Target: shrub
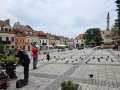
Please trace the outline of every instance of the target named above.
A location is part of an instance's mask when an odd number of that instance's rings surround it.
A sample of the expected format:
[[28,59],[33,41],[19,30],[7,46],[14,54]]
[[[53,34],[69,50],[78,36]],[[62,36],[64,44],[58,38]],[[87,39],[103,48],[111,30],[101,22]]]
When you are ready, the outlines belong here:
[[0,65],[4,67],[5,67],[6,63],[11,60],[13,60],[15,62],[19,61],[18,60],[17,56],[16,58],[15,56],[16,52],[15,52],[13,47],[11,48],[7,48],[4,44],[0,44]]
[[61,83],[61,90],[77,90],[79,86],[79,85],[70,81],[65,81]]

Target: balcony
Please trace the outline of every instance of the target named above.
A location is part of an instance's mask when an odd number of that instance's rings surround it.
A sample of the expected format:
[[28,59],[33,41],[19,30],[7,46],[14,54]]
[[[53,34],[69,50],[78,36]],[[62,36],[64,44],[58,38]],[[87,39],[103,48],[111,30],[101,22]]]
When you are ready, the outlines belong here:
[[30,45],[31,43],[32,42],[27,42],[25,43]]
[[0,41],[0,43],[5,44],[11,44],[11,41]]
[[31,45],[34,45],[38,42],[31,42]]
[[48,45],[46,43],[42,43],[42,45]]

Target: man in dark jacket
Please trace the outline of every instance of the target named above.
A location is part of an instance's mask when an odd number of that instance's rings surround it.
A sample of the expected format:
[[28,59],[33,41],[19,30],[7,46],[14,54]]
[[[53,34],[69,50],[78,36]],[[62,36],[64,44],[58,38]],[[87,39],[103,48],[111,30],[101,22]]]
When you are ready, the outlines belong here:
[[19,57],[19,60],[17,64],[21,64],[24,68],[24,80],[25,78],[28,82],[29,74],[29,67],[30,59],[27,53],[23,50],[22,51],[20,47],[16,47],[16,49],[15,50],[19,53],[15,56]]

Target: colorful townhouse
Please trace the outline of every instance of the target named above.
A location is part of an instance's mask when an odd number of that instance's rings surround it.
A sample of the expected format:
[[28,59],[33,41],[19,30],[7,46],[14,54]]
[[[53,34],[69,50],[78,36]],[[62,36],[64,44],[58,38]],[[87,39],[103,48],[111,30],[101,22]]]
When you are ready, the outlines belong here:
[[34,45],[38,44],[38,41],[39,37],[37,36],[35,31],[28,25],[24,26],[26,25],[21,25],[20,22],[16,22],[18,23],[15,23],[13,27],[14,29],[18,29],[24,33],[26,37],[26,38],[25,42],[26,40],[25,49],[26,50],[30,51]]
[[16,35],[15,42],[16,46],[18,46],[22,48],[24,50],[25,50],[26,42],[26,38],[25,33],[19,30],[20,29],[15,29],[13,28],[14,31]]

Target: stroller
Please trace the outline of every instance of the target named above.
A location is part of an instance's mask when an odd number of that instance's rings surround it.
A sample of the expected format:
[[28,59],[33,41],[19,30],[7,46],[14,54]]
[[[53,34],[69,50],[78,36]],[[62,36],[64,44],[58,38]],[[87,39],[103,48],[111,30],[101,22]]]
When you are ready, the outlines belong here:
[[9,61],[6,65],[6,72],[9,78],[12,79],[17,79],[16,72],[16,67],[14,61]]

